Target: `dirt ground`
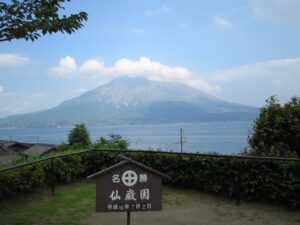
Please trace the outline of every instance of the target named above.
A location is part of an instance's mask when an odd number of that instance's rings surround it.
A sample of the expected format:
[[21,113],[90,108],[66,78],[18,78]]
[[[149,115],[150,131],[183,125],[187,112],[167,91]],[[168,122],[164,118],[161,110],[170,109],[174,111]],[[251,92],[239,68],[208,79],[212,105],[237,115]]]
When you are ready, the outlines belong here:
[[[274,206],[269,204],[255,203],[248,203],[242,202],[241,206],[236,206],[234,200],[230,200],[220,197],[210,196],[206,194],[188,190],[179,190],[166,187],[168,188],[164,188],[163,201],[163,210],[158,212],[139,212],[131,213],[131,225],[215,225],[296,225],[300,224],[300,211],[290,211],[281,206]],[[119,225],[126,224],[126,213],[94,213],[82,221],[82,224],[93,225]]]

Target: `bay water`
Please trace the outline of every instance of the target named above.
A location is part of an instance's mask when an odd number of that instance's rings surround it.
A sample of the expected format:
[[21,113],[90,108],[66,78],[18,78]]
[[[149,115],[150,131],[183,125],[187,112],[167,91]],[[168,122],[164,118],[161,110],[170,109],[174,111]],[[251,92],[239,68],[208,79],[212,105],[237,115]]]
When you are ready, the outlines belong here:
[[[184,140],[183,147],[183,152],[198,152],[200,153],[215,152],[222,154],[228,154],[237,153],[247,146],[247,138],[254,122],[205,122],[201,123],[164,124],[148,125],[150,124],[140,125],[124,125],[102,126],[89,126],[88,129],[93,142],[102,136],[107,138],[110,133],[119,134],[129,142],[132,149],[151,150],[180,151],[180,130],[182,127]],[[10,140],[33,143],[39,143],[60,144],[67,141],[68,133],[74,127],[47,127],[43,128],[4,128],[0,129],[0,140]]]

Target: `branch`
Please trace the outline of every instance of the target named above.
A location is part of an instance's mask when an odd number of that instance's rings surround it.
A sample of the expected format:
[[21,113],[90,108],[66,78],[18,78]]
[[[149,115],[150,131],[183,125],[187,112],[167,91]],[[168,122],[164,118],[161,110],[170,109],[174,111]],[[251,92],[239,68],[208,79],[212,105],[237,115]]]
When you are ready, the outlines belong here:
[[6,38],[0,39],[0,42],[6,41],[10,41],[16,38],[13,37],[11,38]]
[[87,21],[88,15],[86,12],[80,12],[76,14],[72,14],[69,16],[58,14],[58,9],[65,9],[60,4],[66,1],[71,1],[69,0],[20,0],[22,1],[12,0],[12,4],[2,3],[0,1],[0,42],[6,41],[10,41],[14,39],[22,39],[34,41],[41,37],[43,35],[61,32],[70,34],[83,27],[83,22]]

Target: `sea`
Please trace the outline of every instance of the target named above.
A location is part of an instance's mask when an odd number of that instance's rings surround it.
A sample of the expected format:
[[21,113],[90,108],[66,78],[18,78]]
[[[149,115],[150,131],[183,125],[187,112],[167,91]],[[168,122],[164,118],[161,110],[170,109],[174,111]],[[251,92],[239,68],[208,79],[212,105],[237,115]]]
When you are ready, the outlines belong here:
[[[198,123],[161,124],[131,125],[94,126],[88,126],[88,130],[92,141],[96,141],[100,137],[108,138],[108,134],[119,134],[130,143],[130,149],[151,150],[158,150],[178,152],[181,151],[180,138],[180,131],[182,128],[183,151],[197,153],[209,153],[213,152],[221,154],[235,154],[239,152],[243,149],[248,146],[247,139],[253,126],[253,122],[200,122]],[[68,134],[73,127],[55,127],[33,128],[0,128],[0,139],[33,143],[39,143],[60,144],[67,141]]]

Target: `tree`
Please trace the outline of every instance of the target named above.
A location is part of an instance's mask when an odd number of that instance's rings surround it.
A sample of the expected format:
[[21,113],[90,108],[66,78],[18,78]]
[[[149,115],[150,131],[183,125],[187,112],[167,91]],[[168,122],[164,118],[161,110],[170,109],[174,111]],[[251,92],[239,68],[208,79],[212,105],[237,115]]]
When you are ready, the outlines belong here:
[[270,98],[266,100],[266,105],[260,109],[260,115],[255,121],[252,134],[248,139],[249,143],[251,147],[250,152],[251,155],[269,156],[290,157],[300,157],[300,97],[292,97],[290,101],[282,106],[278,100],[275,96],[271,96]]
[[43,35],[55,33],[59,32],[71,34],[83,26],[82,22],[87,20],[88,16],[86,12],[80,12],[77,14],[71,14],[70,16],[62,15],[60,11],[66,9],[61,4],[65,2],[69,2],[71,0],[11,0],[10,3],[0,2],[0,41],[10,41],[14,39],[22,39],[34,41]]
[[69,132],[68,139],[69,145],[74,146],[74,145],[79,146],[86,147],[90,145],[91,143],[89,133],[85,125],[86,124],[76,124],[74,128]]
[[98,141],[95,143],[94,147],[97,149],[113,149],[124,150],[128,149],[129,144],[127,140],[123,139],[121,135],[117,134],[111,134],[107,136],[109,136],[109,139],[103,138],[105,137],[100,137]]

